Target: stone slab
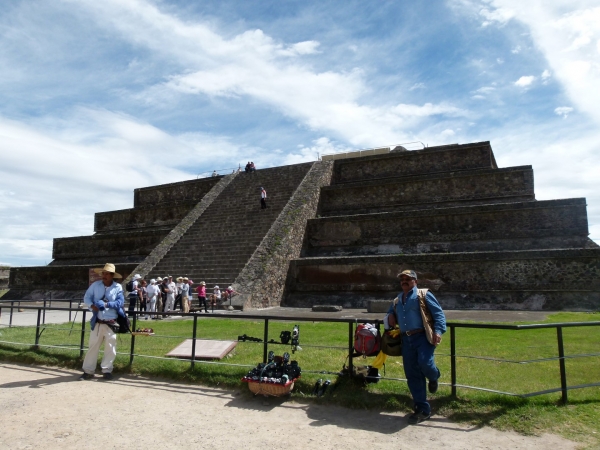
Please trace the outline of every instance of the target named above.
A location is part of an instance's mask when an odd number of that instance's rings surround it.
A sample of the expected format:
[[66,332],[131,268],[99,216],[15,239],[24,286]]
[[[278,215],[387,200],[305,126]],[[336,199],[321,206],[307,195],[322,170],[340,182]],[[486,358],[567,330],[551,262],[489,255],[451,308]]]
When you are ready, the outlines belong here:
[[[195,358],[198,359],[222,359],[237,346],[237,341],[208,340],[196,339]],[[187,339],[165,355],[169,357],[186,358],[191,359],[192,351],[192,345],[193,339]]]
[[371,300],[367,302],[367,312],[372,313],[387,313],[388,310],[390,306],[391,302],[390,300]]
[[343,307],[339,305],[313,305],[312,310],[312,311],[317,312],[338,312],[343,310]]

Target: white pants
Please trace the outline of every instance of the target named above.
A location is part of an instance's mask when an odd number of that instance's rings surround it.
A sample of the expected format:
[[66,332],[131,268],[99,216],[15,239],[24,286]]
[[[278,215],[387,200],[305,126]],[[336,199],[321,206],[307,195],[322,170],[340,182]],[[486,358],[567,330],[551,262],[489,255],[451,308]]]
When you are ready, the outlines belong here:
[[96,323],[94,330],[91,330],[89,340],[89,347],[83,363],[83,372],[90,374],[94,374],[96,368],[99,351],[103,340],[104,342],[104,355],[101,364],[102,373],[111,373],[113,369],[113,363],[116,357],[116,343],[117,341],[116,334],[108,325]]
[[174,307],[175,298],[172,294],[168,294],[167,296],[165,308],[165,311],[172,311]]
[[155,315],[149,313],[154,313],[156,312],[156,296],[155,296],[148,300],[147,308],[146,312],[148,313],[146,316],[147,318],[149,314],[150,316],[151,317],[155,317]]

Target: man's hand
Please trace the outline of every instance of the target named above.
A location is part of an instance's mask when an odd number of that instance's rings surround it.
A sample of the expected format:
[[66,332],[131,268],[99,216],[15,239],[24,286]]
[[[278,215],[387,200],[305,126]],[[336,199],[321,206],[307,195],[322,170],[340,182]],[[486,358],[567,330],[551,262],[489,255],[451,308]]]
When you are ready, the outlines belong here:
[[434,333],[433,338],[433,344],[437,346],[439,344],[440,344],[442,339],[440,334]]
[[94,305],[91,305],[91,309],[96,312],[99,311],[99,308]]

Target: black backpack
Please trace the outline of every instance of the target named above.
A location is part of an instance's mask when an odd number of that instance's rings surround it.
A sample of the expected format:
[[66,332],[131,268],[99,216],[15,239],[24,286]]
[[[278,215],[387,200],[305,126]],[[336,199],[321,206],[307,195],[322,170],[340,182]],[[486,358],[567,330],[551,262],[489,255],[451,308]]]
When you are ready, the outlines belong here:
[[127,333],[131,333],[130,322],[130,321],[126,314],[122,315],[117,313],[117,317],[116,322],[118,323],[119,327],[118,331],[116,331],[117,333],[122,334]]
[[129,293],[130,292],[134,291],[134,280],[130,280],[126,285],[126,289]]

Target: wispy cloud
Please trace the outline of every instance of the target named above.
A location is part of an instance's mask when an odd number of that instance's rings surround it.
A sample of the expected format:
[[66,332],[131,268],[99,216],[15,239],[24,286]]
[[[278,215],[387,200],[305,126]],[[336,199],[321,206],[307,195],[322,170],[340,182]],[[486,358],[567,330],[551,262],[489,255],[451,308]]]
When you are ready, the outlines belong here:
[[564,106],[562,107],[558,107],[554,109],[554,113],[566,119],[571,112],[573,112],[574,109],[572,107],[568,107]]
[[522,76],[514,83],[516,86],[523,87],[528,87],[532,85],[536,79],[536,77],[534,76]]

